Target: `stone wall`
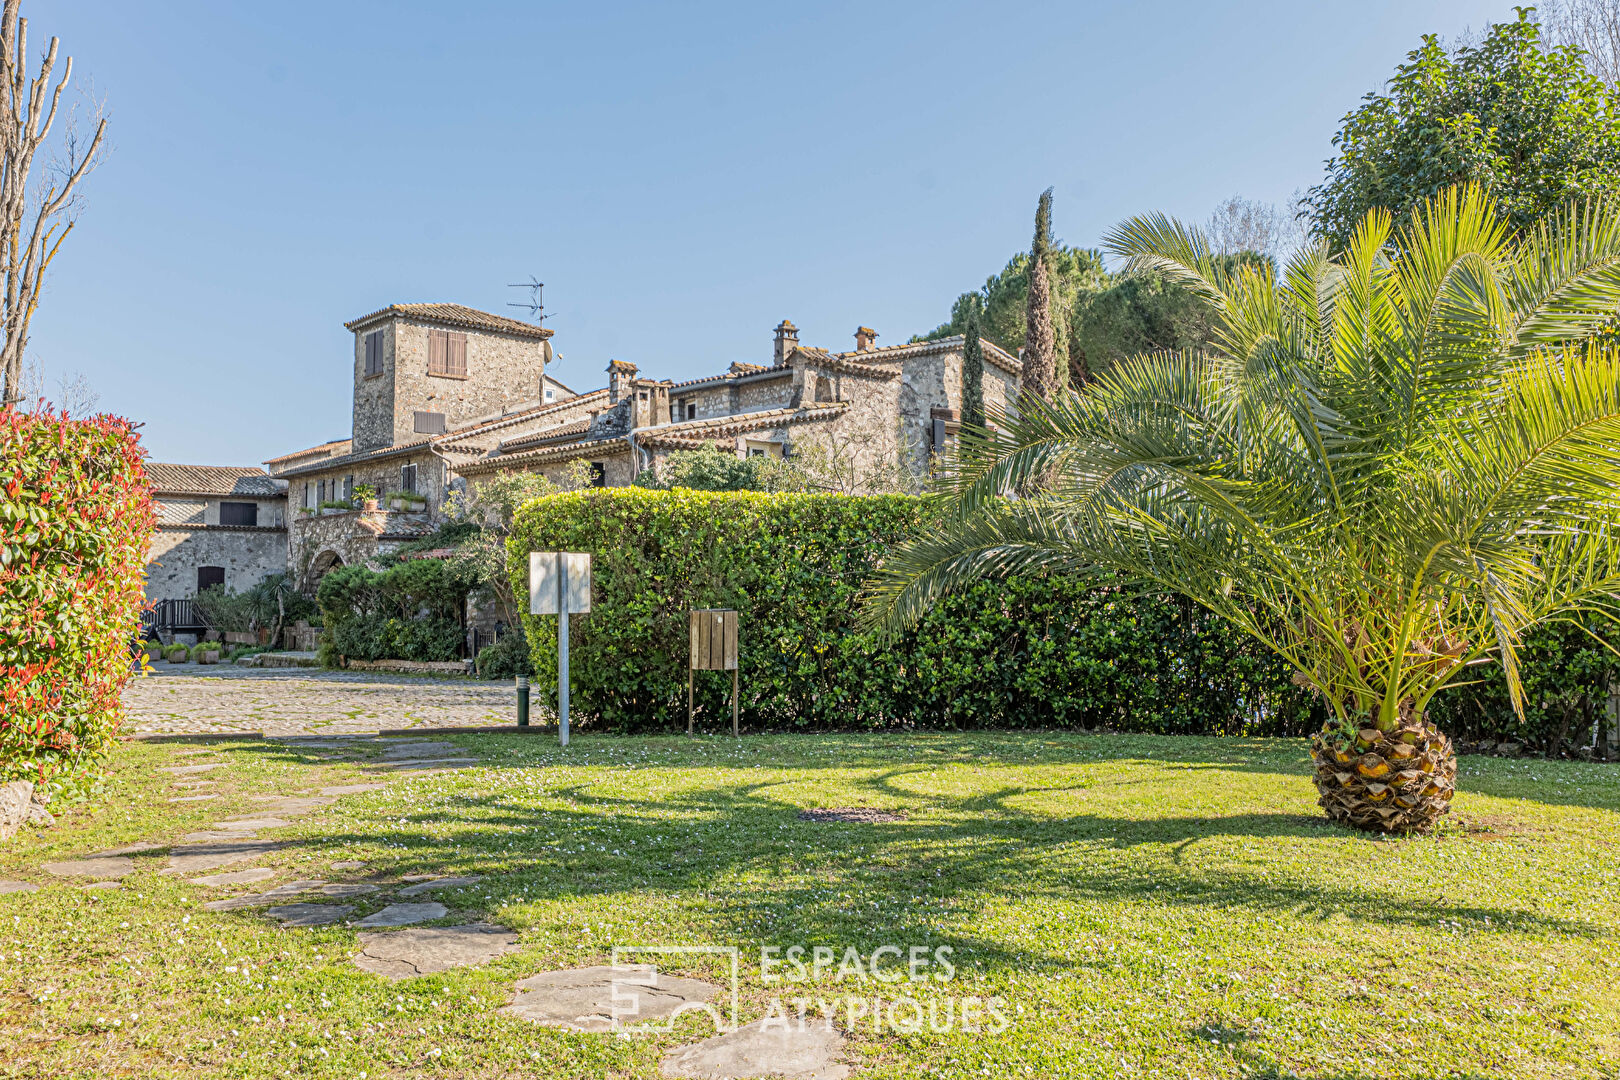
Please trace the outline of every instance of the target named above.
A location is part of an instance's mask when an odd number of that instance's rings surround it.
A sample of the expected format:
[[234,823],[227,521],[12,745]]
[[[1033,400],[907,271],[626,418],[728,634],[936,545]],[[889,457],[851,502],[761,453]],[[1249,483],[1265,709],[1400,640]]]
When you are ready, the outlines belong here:
[[788,407],[793,403],[793,377],[790,371],[764,376],[745,376],[741,379],[720,381],[695,387],[670,389],[669,394],[670,405],[676,421],[688,419],[685,405],[694,403],[697,407],[694,419],[707,419],[729,416],[737,413]]
[[197,568],[204,566],[218,566],[225,570],[225,586],[232,591],[242,591],[255,585],[267,574],[287,572],[287,530],[280,528],[215,527],[187,528],[160,525],[155,532],[147,566],[145,594],[148,601],[191,598],[197,592]]
[[428,336],[433,324],[400,318],[392,319],[394,348],[388,356],[394,375],[392,443],[399,445],[421,437],[414,430],[414,411],[444,412],[450,430],[492,413],[542,398],[543,342],[532,338],[458,328],[447,328],[467,336],[467,374],[465,378],[428,374]]
[[[352,452],[359,453],[385,448],[394,443],[395,362],[395,321],[384,321],[366,327],[354,334],[352,438]],[[365,339],[373,331],[382,334],[382,368],[378,374],[367,376],[365,372]]]
[[396,549],[406,541],[396,538],[402,535],[422,535],[431,531],[437,522],[426,513],[378,511],[355,511],[307,515],[295,514],[286,534],[286,565],[301,591],[312,592],[320,576],[337,566],[370,563],[378,557]]
[[[950,351],[926,352],[904,358],[902,362],[898,408],[901,424],[900,442],[923,462],[927,461],[932,442],[932,408],[954,409],[959,416],[962,405],[962,355],[959,347]],[[1017,377],[986,361],[981,385],[987,410],[1002,408],[1016,397]]]

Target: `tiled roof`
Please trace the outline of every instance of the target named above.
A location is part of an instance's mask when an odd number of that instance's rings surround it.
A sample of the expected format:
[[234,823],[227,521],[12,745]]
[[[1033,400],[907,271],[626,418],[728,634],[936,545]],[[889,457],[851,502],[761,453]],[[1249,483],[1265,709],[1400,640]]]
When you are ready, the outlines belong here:
[[266,460],[263,464],[272,465],[324,452],[330,456],[341,453],[346,453],[352,442],[349,438],[334,440],[309,448],[286,454]]
[[441,445],[477,434],[487,433],[520,423],[531,421],[548,413],[580,407],[590,399],[609,394],[606,387],[549,403],[542,404],[508,414],[495,420],[478,422],[460,427],[440,437],[438,441]]
[[623,435],[608,438],[583,441],[507,455],[499,455],[456,466],[456,473],[465,476],[478,475],[495,471],[515,465],[543,463],[549,461],[558,461],[598,453],[617,454],[629,450],[629,439]]
[[862,352],[841,354],[833,354],[824,349],[809,347],[799,347],[794,350],[790,357],[802,354],[819,367],[829,370],[873,378],[891,379],[899,376],[900,370],[851,360],[851,356],[866,356],[871,354]]
[[402,316],[471,329],[506,333],[543,340],[552,336],[553,332],[549,329],[457,304],[431,303],[392,304],[384,308],[345,323],[345,327],[352,331],[372,322],[392,316]]
[[638,442],[651,445],[658,440],[668,438],[681,440],[725,438],[764,428],[835,418],[848,408],[847,402],[807,403],[798,408],[780,408],[713,418],[684,421],[638,430],[635,434]]
[[559,425],[501,442],[499,451],[504,454],[527,448],[539,446],[556,439],[583,435],[587,433],[592,422],[590,418],[583,418],[573,422]]
[[[853,351],[832,355],[845,360],[856,358],[863,363],[885,363],[931,352],[955,351],[961,347],[965,340],[962,334],[930,341],[884,347],[862,351]],[[1022,370],[1022,365],[1018,358],[991,342],[981,338],[981,343],[986,361],[1010,374],[1019,375]]]
[[[430,437],[424,437],[413,441],[379,449],[324,459],[282,470],[278,475],[283,478],[298,477],[393,457],[429,451],[434,440]],[[457,447],[458,452],[471,452],[464,448]]]
[[275,496],[285,494],[285,486],[259,468],[244,467],[200,466],[148,462],[145,470],[156,494]]
[[768,367],[753,365],[734,364],[733,368],[740,367],[747,370],[733,371],[672,384],[670,389],[677,390],[689,388],[704,384],[771,376],[786,377],[791,376],[791,368],[784,365]]

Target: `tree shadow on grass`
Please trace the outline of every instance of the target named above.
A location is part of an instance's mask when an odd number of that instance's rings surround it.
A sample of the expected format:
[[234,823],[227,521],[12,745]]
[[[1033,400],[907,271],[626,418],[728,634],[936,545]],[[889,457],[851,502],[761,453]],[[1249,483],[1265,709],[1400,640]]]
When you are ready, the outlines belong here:
[[[1487,904],[1450,902],[1431,895],[1282,878],[1275,863],[1252,873],[1239,866],[1182,864],[1187,847],[1215,837],[1342,839],[1342,830],[1300,814],[1270,813],[1136,820],[1081,814],[1058,818],[1032,816],[1006,806],[1007,791],[968,798],[912,795],[912,817],[896,823],[828,824],[800,820],[799,807],[768,796],[779,781],[765,779],[671,794],[652,801],[604,793],[585,781],[546,790],[543,808],[500,794],[465,794],[397,826],[397,804],[375,828],[343,830],[341,821],[320,822],[322,846],[372,845],[404,848],[414,870],[488,874],[488,916],[504,902],[629,895],[701,897],[712,937],[725,942],[822,942],[866,948],[897,941],[947,943],[989,966],[1075,967],[1077,959],[1056,948],[1005,942],[972,932],[987,902],[1009,893],[1086,910],[1123,902],[1205,911],[1241,911],[1323,921],[1336,916],[1401,932],[1434,927],[1437,919],[1498,928],[1588,938],[1612,933],[1591,924]],[[1143,848],[1164,845],[1163,858],[1087,861],[1086,850]],[[429,828],[450,829],[442,839]]]

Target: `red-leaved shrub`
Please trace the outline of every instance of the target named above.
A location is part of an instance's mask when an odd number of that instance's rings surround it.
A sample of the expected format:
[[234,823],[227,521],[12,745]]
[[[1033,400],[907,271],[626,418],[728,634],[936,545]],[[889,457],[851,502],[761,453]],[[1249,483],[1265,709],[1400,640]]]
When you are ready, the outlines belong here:
[[129,421],[107,415],[81,421],[47,411],[30,413],[0,409],[0,780],[72,781],[94,772],[114,741],[122,715],[120,694],[132,673],[131,642],[138,629],[143,603],[144,566],[154,526],[153,504],[137,436]]

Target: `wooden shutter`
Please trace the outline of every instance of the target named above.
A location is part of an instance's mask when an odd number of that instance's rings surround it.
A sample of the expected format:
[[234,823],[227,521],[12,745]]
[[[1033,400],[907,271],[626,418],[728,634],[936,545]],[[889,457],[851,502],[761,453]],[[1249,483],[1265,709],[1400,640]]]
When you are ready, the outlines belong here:
[[366,335],[364,340],[365,354],[365,376],[371,376],[380,374],[382,369],[381,352],[381,331],[376,331]]
[[428,330],[428,374],[433,375],[440,375],[447,374],[447,340],[448,336],[444,331],[434,330]]
[[415,411],[413,415],[413,429],[415,434],[444,434],[447,429],[446,414],[441,412]]
[[463,333],[446,333],[447,353],[447,374],[464,378],[468,376],[467,363],[467,336]]

